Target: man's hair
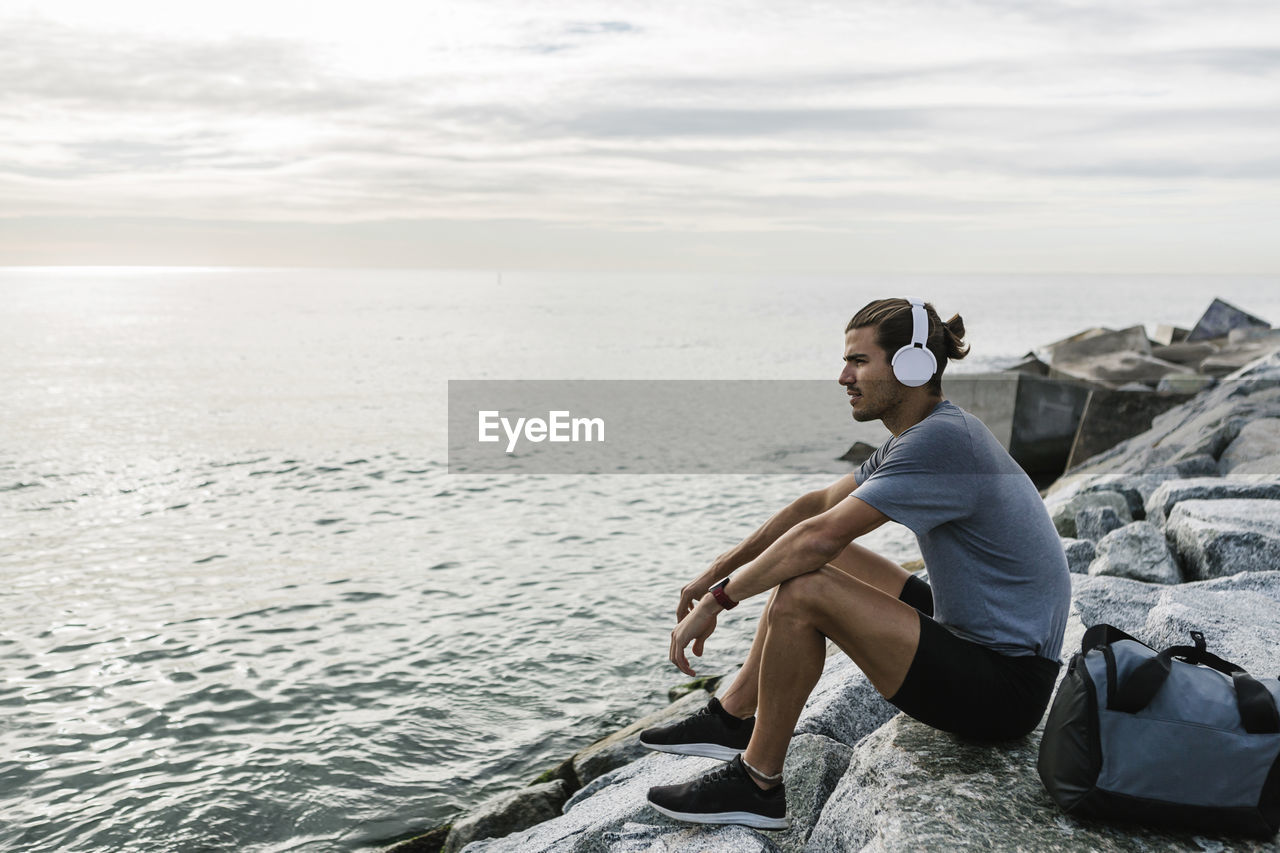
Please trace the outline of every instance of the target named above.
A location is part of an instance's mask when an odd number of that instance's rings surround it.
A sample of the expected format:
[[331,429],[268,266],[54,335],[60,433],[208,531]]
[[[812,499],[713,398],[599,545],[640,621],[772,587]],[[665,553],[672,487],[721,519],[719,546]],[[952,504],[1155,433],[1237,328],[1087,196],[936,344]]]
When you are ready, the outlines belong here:
[[[891,298],[873,301],[858,311],[849,322],[845,331],[872,326],[876,327],[876,344],[885,351],[889,359],[902,347],[911,343],[913,322],[910,302],[902,298]],[[960,360],[967,356],[970,346],[963,341],[965,330],[963,319],[957,314],[944,324],[931,303],[925,303],[928,324],[927,347],[937,359],[938,370],[927,384],[932,393],[941,395],[941,378],[949,360]]]

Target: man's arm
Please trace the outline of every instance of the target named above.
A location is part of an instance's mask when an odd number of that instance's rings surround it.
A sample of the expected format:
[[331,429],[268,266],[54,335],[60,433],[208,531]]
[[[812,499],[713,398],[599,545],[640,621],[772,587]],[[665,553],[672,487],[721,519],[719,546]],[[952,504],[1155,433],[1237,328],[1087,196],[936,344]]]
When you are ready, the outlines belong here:
[[692,607],[694,601],[704,596],[710,586],[761,555],[782,536],[802,522],[826,513],[854,491],[857,485],[855,474],[851,473],[840,478],[829,487],[806,493],[781,510],[735,547],[717,557],[706,571],[682,588],[677,613],[677,620],[682,619]]
[[736,575],[727,591],[736,602],[770,589],[791,578],[820,568],[836,556],[853,540],[878,528],[890,519],[874,507],[858,498],[855,493],[846,497],[821,514],[796,524]]
[[[821,568],[856,538],[881,526],[889,518],[853,494],[822,514],[798,523],[780,537],[759,556],[735,575],[726,592],[734,601],[740,601],[776,586],[789,579]],[[693,675],[684,650],[692,642],[694,655],[701,655],[705,641],[715,629],[717,617],[722,608],[713,596],[703,595],[672,631],[669,657],[682,672]]]

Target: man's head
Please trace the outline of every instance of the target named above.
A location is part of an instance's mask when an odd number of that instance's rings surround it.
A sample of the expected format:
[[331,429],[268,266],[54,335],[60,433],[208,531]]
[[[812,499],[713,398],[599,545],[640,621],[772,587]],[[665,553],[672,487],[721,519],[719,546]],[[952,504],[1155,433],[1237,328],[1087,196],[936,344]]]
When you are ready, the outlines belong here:
[[912,342],[913,322],[911,304],[907,299],[895,298],[873,301],[857,312],[846,327],[845,342],[845,367],[839,380],[850,394],[855,419],[859,421],[877,420],[907,401],[919,397],[940,398],[942,374],[949,359],[962,359],[968,354],[968,346],[962,341],[965,333],[963,321],[957,314],[944,324],[931,304],[924,305],[929,327],[924,345],[932,352],[937,364],[937,371],[924,385],[912,387],[902,384],[894,375],[891,363],[894,354]]

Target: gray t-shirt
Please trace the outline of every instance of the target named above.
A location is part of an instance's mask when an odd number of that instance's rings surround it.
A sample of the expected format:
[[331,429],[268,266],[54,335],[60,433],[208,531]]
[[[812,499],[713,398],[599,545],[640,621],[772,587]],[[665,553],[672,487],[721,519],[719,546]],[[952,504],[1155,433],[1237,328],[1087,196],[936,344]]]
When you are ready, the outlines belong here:
[[915,532],[934,596],[934,618],[958,635],[1008,655],[1038,655],[1055,661],[1059,659],[1072,588],[1065,553],[1053,523],[1033,483],[979,419],[944,399],[920,422],[886,441],[856,472],[857,487],[852,494]]

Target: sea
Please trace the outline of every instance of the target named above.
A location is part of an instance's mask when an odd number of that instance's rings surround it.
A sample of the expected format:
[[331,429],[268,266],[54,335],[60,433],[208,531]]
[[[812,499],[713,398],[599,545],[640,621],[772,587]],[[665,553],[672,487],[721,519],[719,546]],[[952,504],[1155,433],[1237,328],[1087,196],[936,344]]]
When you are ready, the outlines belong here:
[[[849,472],[838,445],[810,470],[786,474],[450,474],[446,413],[450,380],[503,379],[830,380],[834,409],[848,405],[839,385],[844,325],[862,304],[886,296],[918,295],[964,318],[972,353],[948,375],[999,370],[1054,341],[1094,326],[1193,325],[1215,296],[1273,322],[1280,321],[1277,277],[1170,276],[645,275],[487,271],[62,267],[0,269],[0,850],[21,851],[356,851],[426,830],[481,799],[520,787],[582,746],[665,704],[667,689],[686,680],[666,659],[680,587],[795,497]],[[695,667],[700,674],[730,673],[747,650],[763,595],[723,619]],[[919,556],[911,533],[892,523],[867,536],[866,544],[899,561]],[[849,439],[881,444],[885,428],[850,421]],[[689,434],[692,447],[717,436]]]

